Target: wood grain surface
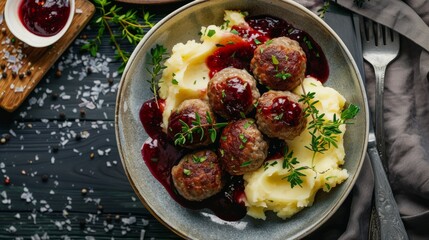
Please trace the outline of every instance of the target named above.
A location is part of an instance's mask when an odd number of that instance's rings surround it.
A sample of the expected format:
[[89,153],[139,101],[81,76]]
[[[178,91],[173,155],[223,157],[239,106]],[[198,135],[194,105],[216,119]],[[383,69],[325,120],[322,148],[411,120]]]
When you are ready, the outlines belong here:
[[[5,22],[0,24],[0,28],[5,30],[0,35],[0,52],[5,50],[14,55],[13,50],[22,51],[23,57],[20,61],[22,67],[16,75],[14,76],[9,68],[8,58],[4,58],[4,51],[0,63],[5,65],[7,69],[2,69],[2,74],[6,72],[6,75],[0,76],[0,107],[8,111],[12,111],[16,110],[33,90],[49,69],[68,47],[86,25],[93,15],[95,11],[95,7],[89,0],[75,0],[76,8],[80,10],[75,14],[73,21],[69,29],[62,38],[51,46],[40,48],[36,48],[27,46],[20,41],[14,38],[8,29]],[[0,1],[0,12],[3,12],[6,1]],[[25,77],[19,77],[20,74]],[[10,45],[6,43],[10,41]]]
[[[6,133],[11,139],[0,145],[0,239],[68,239],[181,239],[156,220],[138,199],[128,181],[119,158],[114,130],[114,112],[117,88],[121,75],[117,73],[120,63],[115,57],[115,50],[109,40],[108,34],[103,36],[97,57],[93,57],[80,49],[84,42],[96,36],[97,27],[90,21],[52,65],[16,111],[10,112],[0,108],[0,140]],[[157,22],[171,12],[180,7],[182,3],[167,4],[160,8],[156,5],[141,5],[117,3],[126,10],[147,11],[154,15],[153,22]],[[125,51],[132,52],[135,47],[124,40],[121,45]],[[77,139],[74,134],[85,132],[89,134],[88,138]],[[82,106],[83,99],[90,101],[97,107]],[[95,67],[90,73],[86,70],[91,66],[105,66],[106,69]],[[5,181],[6,177],[11,181],[8,185]],[[82,189],[86,189],[87,193],[82,195]],[[92,19],[100,15],[97,11]],[[56,74],[59,69],[62,74]],[[81,115],[81,109],[85,114]]]

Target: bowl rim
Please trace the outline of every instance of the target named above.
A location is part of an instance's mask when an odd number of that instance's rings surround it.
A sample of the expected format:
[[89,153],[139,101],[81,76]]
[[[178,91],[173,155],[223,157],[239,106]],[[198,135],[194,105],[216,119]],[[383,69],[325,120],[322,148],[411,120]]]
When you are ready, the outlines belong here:
[[4,11],[4,19],[9,30],[14,36],[23,42],[32,47],[40,48],[49,46],[61,39],[70,27],[74,17],[75,11],[75,0],[69,0],[70,7],[70,11],[67,22],[61,30],[57,34],[47,37],[40,36],[35,34],[31,32],[25,27],[20,18],[18,11],[23,0],[6,0]]
[[[327,220],[331,218],[334,214],[344,202],[351,191],[356,182],[363,165],[368,142],[369,122],[368,102],[362,78],[360,74],[356,63],[348,48],[338,35],[326,22],[304,6],[292,0],[275,0],[280,2],[284,2],[294,6],[320,23],[338,43],[346,56],[350,60],[352,67],[355,71],[358,79],[359,86],[362,90],[363,88],[362,97],[363,104],[361,113],[365,112],[364,121],[364,134],[363,147],[361,150],[359,162],[356,169],[356,173],[349,178],[350,182],[350,187],[345,189],[340,195],[336,204],[332,207],[331,211],[318,221],[305,231],[300,232],[299,238],[305,237],[323,225]],[[126,85],[130,68],[138,53],[147,40],[164,24],[172,18],[183,11],[200,4],[204,4],[206,2],[210,2],[210,0],[196,0],[186,4],[167,15],[150,29],[136,47],[132,53],[126,66],[118,87],[118,91],[115,108],[115,132],[118,151],[127,177],[131,185],[134,190],[145,207],[157,220],[169,229],[181,237],[188,239],[191,237],[190,236],[169,224],[156,213],[156,210],[152,209],[146,201],[132,179],[128,169],[126,166],[127,164],[123,157],[125,157],[122,146],[119,125],[119,117],[122,107],[120,103],[123,98],[122,94],[121,94]]]

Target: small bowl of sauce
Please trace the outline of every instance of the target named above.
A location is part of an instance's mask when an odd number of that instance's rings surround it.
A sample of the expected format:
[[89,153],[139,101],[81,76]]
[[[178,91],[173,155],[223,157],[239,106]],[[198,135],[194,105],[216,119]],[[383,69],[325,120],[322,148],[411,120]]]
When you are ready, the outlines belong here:
[[72,22],[75,10],[75,0],[7,0],[4,13],[5,21],[9,29],[14,36],[29,45],[36,48],[46,47],[55,43],[66,33]]

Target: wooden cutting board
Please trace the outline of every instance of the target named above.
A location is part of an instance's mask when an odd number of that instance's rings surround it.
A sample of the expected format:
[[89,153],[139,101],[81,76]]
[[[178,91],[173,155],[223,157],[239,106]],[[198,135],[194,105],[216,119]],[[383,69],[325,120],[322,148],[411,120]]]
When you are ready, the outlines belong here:
[[[95,12],[95,6],[88,0],[75,0],[76,10],[73,21],[69,29],[61,39],[53,45],[43,48],[34,48],[24,44],[13,36],[8,29],[4,19],[0,26],[0,107],[10,112],[16,110],[31,92],[55,62],[59,58],[87,24]],[[12,74],[11,66],[18,63],[22,66],[17,74]],[[2,16],[6,1],[0,1],[0,13]]]

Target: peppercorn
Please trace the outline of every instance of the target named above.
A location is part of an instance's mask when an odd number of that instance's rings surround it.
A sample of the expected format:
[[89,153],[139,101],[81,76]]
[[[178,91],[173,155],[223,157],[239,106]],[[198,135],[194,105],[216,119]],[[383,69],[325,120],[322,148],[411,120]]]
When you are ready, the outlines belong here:
[[5,63],[1,63],[0,67],[2,70],[6,69],[6,64]]
[[3,72],[2,74],[2,78],[4,78],[4,79],[8,77],[6,76],[8,76],[6,72]]
[[59,115],[59,119],[61,120],[65,120],[66,118],[66,116],[64,112],[60,112]]
[[41,177],[42,182],[47,182],[49,178],[50,177],[46,174],[43,174]]
[[80,117],[83,117],[81,118],[85,117],[86,113],[84,109],[80,109]]
[[53,145],[55,146],[52,146],[52,151],[53,153],[57,153],[59,151],[59,147],[57,145]]
[[32,74],[31,68],[30,70],[29,68],[26,72],[26,75],[29,76]]
[[114,82],[112,78],[109,78],[108,81],[109,86],[112,86]]
[[52,93],[51,96],[52,101],[53,100],[57,100],[59,96],[58,93]]
[[112,215],[111,214],[107,214],[106,218],[106,222],[110,224],[112,221]]
[[24,79],[25,76],[24,73],[23,73],[19,74],[19,76],[20,80]]
[[58,69],[57,69],[55,73],[55,76],[58,78],[62,76],[62,71]]
[[13,71],[12,72],[12,77],[15,78],[16,78],[17,74],[17,72]]
[[78,132],[75,136],[75,140],[78,141],[80,141],[82,138],[81,134],[79,133]]

